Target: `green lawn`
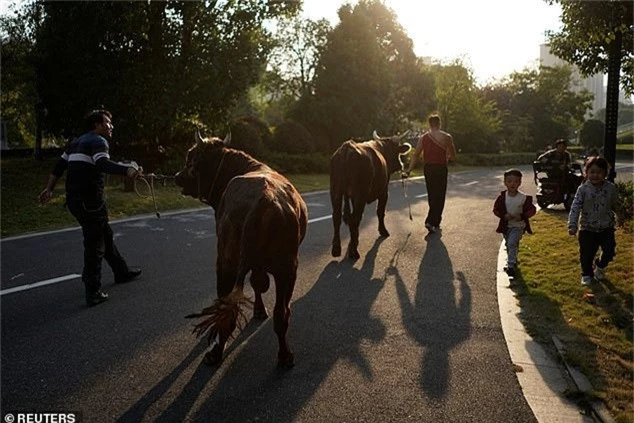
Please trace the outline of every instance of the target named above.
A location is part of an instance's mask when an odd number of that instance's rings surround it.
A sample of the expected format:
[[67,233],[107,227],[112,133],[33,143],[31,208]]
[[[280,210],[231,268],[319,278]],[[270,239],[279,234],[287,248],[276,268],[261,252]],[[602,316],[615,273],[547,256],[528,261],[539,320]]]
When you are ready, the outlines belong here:
[[527,330],[536,340],[553,349],[551,337],[555,333],[565,342],[567,350],[567,360],[588,376],[595,390],[593,394],[603,399],[618,422],[634,422],[634,350],[633,339],[634,277],[633,256],[634,240],[631,225],[617,230],[617,258],[607,267],[607,279],[588,288],[580,284],[580,270],[577,239],[567,233],[567,215],[564,211],[546,210],[537,214],[531,221],[535,235],[523,237],[520,247],[520,272],[515,289],[522,311],[522,317]]
[[[30,158],[11,158],[1,160],[1,209],[0,220],[2,237],[17,235],[26,233],[64,228],[77,225],[76,221],[64,208],[64,178],[58,181],[52,201],[45,205],[39,205],[37,199],[40,192],[46,185],[50,171],[58,158],[47,159],[40,161]],[[146,185],[138,183],[137,187],[141,196],[134,192],[123,192],[123,178],[118,176],[108,176],[106,190],[110,218],[114,219],[141,214],[153,214],[155,210],[152,198]],[[156,182],[155,187],[156,202],[159,212],[206,206],[196,199],[180,196],[180,190],[171,181],[164,186]],[[329,176],[325,174],[315,174],[311,175],[287,175],[301,192],[328,189]]]

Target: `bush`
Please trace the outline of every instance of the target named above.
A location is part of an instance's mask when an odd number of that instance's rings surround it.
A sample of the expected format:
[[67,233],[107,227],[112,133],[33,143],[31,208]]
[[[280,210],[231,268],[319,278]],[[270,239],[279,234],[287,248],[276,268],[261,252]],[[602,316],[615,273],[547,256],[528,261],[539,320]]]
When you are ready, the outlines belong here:
[[257,158],[262,155],[264,149],[262,137],[261,137],[257,127],[253,126],[248,119],[240,118],[231,125],[231,140],[230,147],[241,150]]
[[292,154],[307,153],[311,153],[315,151],[315,144],[312,136],[306,128],[301,124],[292,120],[287,120],[275,128],[273,139],[270,145],[270,150],[278,152],[284,152]]
[[283,152],[273,152],[269,151],[264,154],[263,161],[268,165],[281,173],[291,173],[295,174],[308,173],[329,173],[330,156],[324,153],[298,154],[291,154]]
[[617,217],[619,222],[628,223],[630,227],[634,216],[634,181],[628,181],[624,182],[620,181],[615,183],[618,191],[619,197],[621,201],[622,207],[617,213]]
[[456,157],[456,163],[469,166],[491,166],[514,165],[519,165],[532,164],[537,156],[535,153],[516,153],[494,154],[475,153],[471,154],[462,154],[458,153]]

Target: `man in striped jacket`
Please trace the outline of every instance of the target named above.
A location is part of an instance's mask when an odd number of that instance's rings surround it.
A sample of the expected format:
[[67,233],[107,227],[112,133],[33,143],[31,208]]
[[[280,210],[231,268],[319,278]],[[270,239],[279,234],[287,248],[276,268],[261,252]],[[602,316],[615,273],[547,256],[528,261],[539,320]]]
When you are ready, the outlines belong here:
[[112,230],[109,224],[108,213],[104,193],[105,174],[118,174],[133,178],[141,174],[143,170],[135,164],[121,164],[110,160],[108,139],[112,137],[112,114],[106,110],[94,110],[84,118],[88,132],[68,143],[66,148],[49,177],[48,185],[39,195],[39,202],[45,204],[51,199],[56,182],[66,172],[66,206],[82,228],[84,243],[84,265],[82,277],[86,292],[86,302],[89,307],[107,301],[108,295],[101,290],[101,265],[104,258],[113,271],[116,283],[125,283],[141,275],[141,269],[129,267],[115,245]]

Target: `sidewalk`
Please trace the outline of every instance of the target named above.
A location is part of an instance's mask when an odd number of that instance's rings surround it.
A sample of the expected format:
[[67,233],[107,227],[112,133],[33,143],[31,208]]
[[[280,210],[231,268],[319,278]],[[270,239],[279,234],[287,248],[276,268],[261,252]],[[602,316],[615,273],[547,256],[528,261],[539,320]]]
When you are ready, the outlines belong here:
[[565,369],[527,334],[519,316],[521,311],[513,291],[509,286],[509,279],[503,269],[506,264],[507,255],[503,241],[499,249],[497,269],[497,292],[499,309],[502,327],[512,362],[517,368],[517,376],[524,395],[535,416],[540,423],[550,423],[595,422],[590,416],[582,415],[579,408],[575,403],[566,399],[563,394],[569,387],[569,383],[564,375]]

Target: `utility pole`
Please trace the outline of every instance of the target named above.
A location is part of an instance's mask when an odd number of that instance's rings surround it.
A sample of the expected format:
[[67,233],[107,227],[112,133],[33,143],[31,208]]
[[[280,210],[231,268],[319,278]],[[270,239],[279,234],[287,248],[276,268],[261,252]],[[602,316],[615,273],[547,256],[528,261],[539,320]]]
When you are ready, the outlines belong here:
[[615,37],[610,43],[608,49],[608,68],[607,77],[608,75],[606,98],[606,117],[604,147],[604,156],[611,168],[608,176],[608,180],[614,182],[616,175],[615,169],[616,149],[616,139],[618,122],[619,92],[621,61],[622,37],[623,35],[620,29],[615,30]]

